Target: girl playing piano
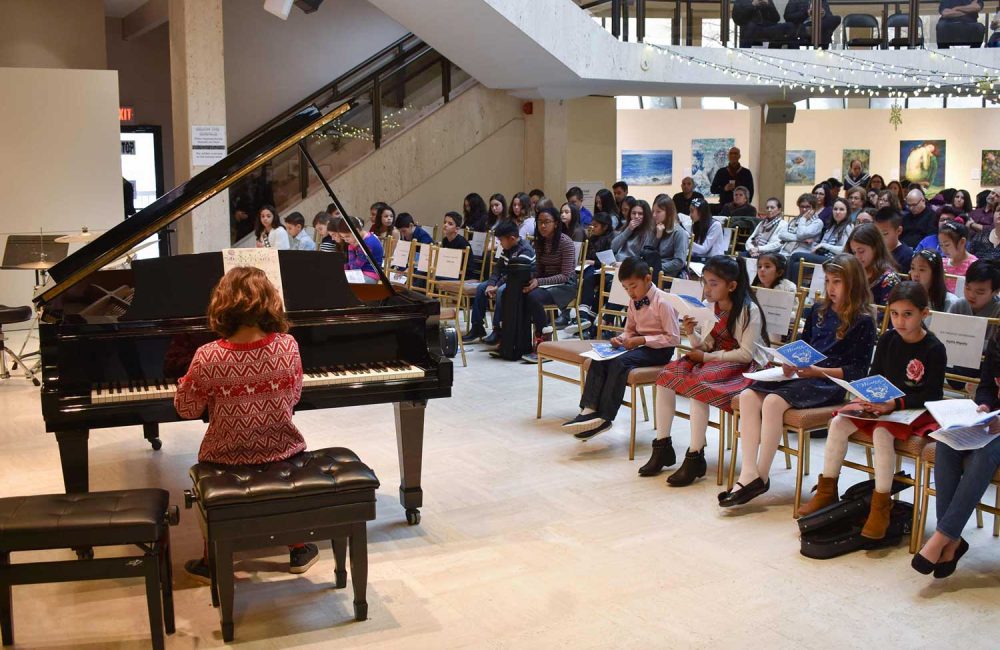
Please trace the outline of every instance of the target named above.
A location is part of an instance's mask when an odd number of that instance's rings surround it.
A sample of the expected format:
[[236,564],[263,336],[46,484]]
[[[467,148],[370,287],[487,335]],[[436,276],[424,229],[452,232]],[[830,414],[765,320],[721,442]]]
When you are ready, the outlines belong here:
[[[208,409],[210,422],[198,454],[198,461],[230,465],[264,464],[284,460],[305,450],[306,442],[292,421],[293,408],[301,396],[303,372],[297,342],[288,332],[288,324],[280,295],[261,269],[239,267],[231,270],[220,280],[213,292],[208,311],[208,326],[221,338],[198,348],[184,377],[179,380],[174,405],[181,417],[191,419],[199,417]],[[304,573],[319,557],[315,544],[300,544],[290,548],[290,572]],[[205,556],[185,563],[185,570],[198,580],[211,582]]]

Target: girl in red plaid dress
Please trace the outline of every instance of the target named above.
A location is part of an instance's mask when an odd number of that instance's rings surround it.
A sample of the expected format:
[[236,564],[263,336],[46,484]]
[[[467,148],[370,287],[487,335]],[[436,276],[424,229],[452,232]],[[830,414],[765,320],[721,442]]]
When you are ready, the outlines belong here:
[[704,267],[703,280],[705,300],[713,304],[717,321],[707,333],[705,324],[699,327],[694,319],[686,316],[682,323],[682,333],[689,337],[692,349],[686,355],[666,365],[657,379],[657,438],[654,442],[651,458],[638,472],[643,476],[653,476],[676,461],[670,434],[676,407],[676,395],[680,394],[690,398],[690,421],[691,441],[681,467],[666,480],[670,486],[687,486],[707,473],[704,452],[710,405],[729,412],[732,398],[751,383],[742,374],[765,364],[757,345],[768,341],[764,315],[752,292],[744,263],[741,259],[721,255],[710,258]]

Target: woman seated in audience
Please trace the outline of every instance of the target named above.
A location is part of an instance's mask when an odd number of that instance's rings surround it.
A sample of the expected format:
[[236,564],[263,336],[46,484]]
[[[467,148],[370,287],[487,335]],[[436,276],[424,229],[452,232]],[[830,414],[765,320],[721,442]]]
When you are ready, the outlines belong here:
[[925,328],[923,322],[930,312],[927,291],[918,282],[904,282],[894,287],[887,300],[892,326],[880,338],[868,376],[882,375],[905,394],[901,397],[877,404],[856,397],[834,416],[830,423],[824,454],[824,468],[818,479],[815,496],[799,508],[799,516],[807,516],[839,500],[838,479],[847,452],[849,437],[858,432],[870,434],[874,447],[874,487],[868,517],[860,533],[865,538],[877,540],[885,538],[892,508],[891,490],[896,466],[895,440],[905,441],[912,436],[922,437],[940,427],[926,410],[909,424],[871,419],[904,409],[923,409],[925,402],[943,400],[943,387],[947,362],[945,346],[936,336]]
[[[939,227],[939,243],[944,256],[943,265],[946,274],[956,276],[965,276],[968,269],[978,258],[967,251],[968,237],[968,231],[964,225],[956,221],[948,221]],[[946,278],[946,284],[949,291],[954,292],[957,286],[957,278]]]
[[900,181],[892,180],[887,184],[886,189],[892,192],[895,198],[894,207],[898,210],[901,206],[905,204],[905,195],[906,191]]
[[513,221],[518,227],[519,231],[519,236],[523,239],[527,239],[535,234],[535,217],[532,211],[530,197],[523,192],[519,192],[512,197],[509,210],[509,219]]
[[886,189],[886,185],[884,179],[881,175],[877,174],[872,174],[868,183],[867,188],[870,190],[874,190],[880,192],[885,189]]
[[532,353],[524,355],[523,360],[533,363],[537,363],[537,347],[540,342],[551,339],[555,334],[546,323],[545,305],[554,305],[564,310],[568,303],[575,298],[577,293],[576,254],[573,242],[565,232],[565,227],[554,207],[539,207],[533,246],[536,253],[536,266],[535,275],[524,288],[527,310],[534,325],[534,344]]
[[619,205],[620,209],[620,220],[616,230],[619,232],[624,229],[628,222],[633,209],[637,203],[637,199],[632,196],[625,196]]
[[[656,231],[652,216],[652,211],[648,203],[638,200],[627,216],[627,220],[621,231],[614,235],[611,246],[617,261],[621,262],[630,257],[642,259],[644,251],[654,249],[656,245]],[[658,270],[653,266],[651,270],[654,276],[654,284]]]
[[[599,306],[599,285],[601,264],[597,258],[597,254],[604,251],[611,250],[614,234],[612,227],[611,216],[607,213],[601,212],[594,215],[591,224],[587,250],[585,267],[583,273],[580,304],[578,308],[580,312],[580,321],[587,338],[592,338],[596,333],[597,314]],[[566,334],[576,334],[579,326],[571,323],[565,330]]]
[[384,259],[384,250],[380,240],[374,233],[364,230],[360,219],[352,216],[343,217],[351,220],[371,254],[372,258],[368,258],[361,246],[357,245],[353,237],[347,229],[346,223],[343,224],[344,231],[341,232],[341,240],[347,244],[347,261],[344,266],[345,270],[360,270],[364,276],[366,283],[378,283],[379,277],[376,266],[381,267]]
[[890,207],[897,212],[901,212],[901,204],[897,193],[888,189],[879,192],[876,206],[878,210]]
[[500,193],[495,193],[490,197],[488,218],[487,223],[487,231],[491,233],[500,222],[508,219],[508,212],[506,199],[504,195]]
[[287,232],[281,224],[276,209],[270,205],[263,205],[258,212],[258,219],[255,225],[256,243],[256,248],[272,248],[280,250],[290,250],[290,240]]
[[928,292],[930,311],[947,312],[960,300],[956,295],[948,290],[945,283],[945,274],[942,254],[932,249],[926,248],[918,251],[914,254],[909,271],[911,280],[919,283]]
[[980,233],[975,236],[969,246],[969,251],[979,259],[1000,259],[1000,203],[998,203],[994,211],[993,216],[992,228],[988,229],[984,228]]
[[869,208],[861,211],[857,216],[855,222],[854,227],[865,223],[872,224],[874,223],[874,215],[877,211],[873,208]]
[[670,277],[682,277],[686,266],[689,242],[689,234],[677,224],[677,214],[676,207],[672,199],[667,194],[661,194],[656,199],[652,207],[652,211],[658,255],[660,263],[660,272]]
[[620,207],[616,201],[615,201],[612,191],[605,188],[598,191],[595,196],[593,215],[602,212],[608,214],[612,223],[611,230],[617,230],[621,221]]
[[380,239],[390,238],[398,241],[400,238],[400,232],[395,226],[396,218],[396,214],[393,208],[389,205],[383,204],[380,208],[370,232]]
[[867,196],[866,192],[863,188],[857,187],[848,191],[846,197],[847,203],[849,207],[849,212],[848,219],[852,225],[855,221],[857,216],[864,208],[867,201]]
[[812,193],[816,198],[818,211],[817,216],[823,222],[824,228],[832,219],[832,202],[834,198],[831,186],[826,182],[822,182],[813,187]]
[[712,217],[708,203],[703,199],[693,199],[690,208],[692,223],[691,229],[692,233],[691,256],[692,261],[703,262],[709,258],[726,253],[726,248],[723,229],[720,223]]
[[786,277],[786,258],[775,252],[768,252],[760,255],[757,259],[757,272],[751,286],[792,292],[796,292],[796,283],[790,279]]
[[893,259],[888,250],[882,235],[875,225],[864,224],[854,229],[848,239],[845,249],[856,257],[863,266],[870,288],[873,304],[880,305],[885,305],[889,294],[893,287],[900,283],[901,279],[895,270]]
[[[995,189],[985,194],[985,204],[978,204],[969,213],[970,220],[967,224],[971,230],[977,233],[984,231],[989,231],[994,225],[994,214],[1000,206],[1000,189]],[[980,199],[982,193],[976,197]]]
[[[878,198],[879,192],[875,190],[871,189],[866,192],[866,200],[864,208],[866,210],[877,210]],[[856,223],[856,217],[855,220]]]
[[[742,465],[739,478],[733,491],[720,493],[720,501],[725,498],[727,505],[743,504],[768,491],[770,469],[784,430],[783,419],[788,408],[801,409],[835,405],[843,402],[845,391],[826,378],[833,376],[849,381],[866,377],[876,339],[876,325],[872,314],[871,297],[863,268],[856,258],[847,254],[840,254],[822,264],[825,275],[825,295],[809,313],[800,339],[828,357],[817,364],[795,372],[800,379],[781,382],[754,382],[740,394],[740,433],[742,449]],[[785,367],[785,376],[792,376],[794,368]]]
[[370,211],[369,230],[374,229],[379,217],[383,213],[383,208],[387,207],[386,203],[380,201],[373,203],[370,207]]
[[781,248],[783,243],[778,235],[787,228],[783,218],[781,201],[775,197],[771,197],[766,200],[764,218],[760,220],[752,232],[746,243],[746,256],[753,258],[757,258],[765,253],[776,252]]
[[488,208],[482,197],[477,193],[470,193],[465,198],[463,202],[463,221],[462,226],[476,232],[485,232],[489,221]]
[[967,215],[974,210],[975,206],[970,194],[967,190],[959,189],[954,194],[951,204],[958,212],[959,217]]
[[687,486],[706,474],[706,463],[704,451],[710,406],[729,412],[733,397],[751,383],[742,374],[766,365],[766,360],[757,348],[768,341],[765,317],[751,290],[743,259],[720,255],[709,258],[705,265],[703,279],[705,301],[713,304],[717,323],[699,323],[689,316],[682,320],[681,331],[688,337],[692,349],[682,357],[667,364],[657,379],[656,405],[657,413],[657,434],[649,461],[639,469],[640,476],[652,476],[675,462],[675,453],[672,447],[671,432],[678,394],[689,397],[691,440],[681,467],[666,480],[673,487]]
[[[834,256],[844,251],[844,247],[853,229],[849,213],[848,201],[838,197],[832,203],[832,218],[830,222],[824,229],[817,243],[812,246],[810,252],[798,252],[791,255],[788,263],[789,275],[797,279],[799,275],[799,266],[802,262],[821,263]],[[855,189],[851,192],[857,194],[860,190]]]
[[824,227],[823,221],[816,214],[818,202],[814,194],[805,193],[799,196],[797,203],[799,211],[799,215],[788,223],[784,231],[778,235],[782,245],[778,252],[787,259],[796,253],[811,253],[813,244],[819,239]]
[[586,229],[580,222],[580,212],[573,204],[566,202],[560,208],[560,219],[564,225],[567,233],[574,242],[583,242],[586,237]]
[[[937,529],[911,561],[912,568],[925,575],[933,573],[935,578],[946,578],[954,572],[958,562],[970,546],[960,535],[991,482],[1000,465],[1000,435],[995,435],[993,440],[980,449],[963,451],[955,449],[940,440],[936,444],[934,470],[936,494]],[[1000,340],[995,336],[990,339],[980,373],[980,380],[974,397],[980,412],[990,412],[1000,409]],[[995,417],[990,424],[990,433],[1000,433],[1000,422]]]

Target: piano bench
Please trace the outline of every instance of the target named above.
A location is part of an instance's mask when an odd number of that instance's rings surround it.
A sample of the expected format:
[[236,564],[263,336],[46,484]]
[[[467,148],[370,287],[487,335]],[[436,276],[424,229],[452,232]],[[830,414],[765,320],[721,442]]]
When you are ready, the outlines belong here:
[[[175,631],[173,603],[169,527],[179,521],[179,509],[168,505],[169,493],[160,488],[0,498],[0,622],[3,646],[13,645],[12,586],[70,581],[144,577],[153,649],[164,649],[164,628],[169,635]],[[66,548],[76,549],[78,559],[70,561],[48,561],[11,564],[11,552],[34,551]],[[136,545],[143,553],[93,559],[92,546]]]
[[212,582],[211,594],[213,606],[219,607],[223,639],[228,642],[234,639],[233,605],[234,595],[233,552],[277,545],[331,540],[334,555],[336,588],[344,588],[347,582],[346,559],[349,545],[356,621],[367,620],[367,537],[366,522],[375,519],[377,476],[351,451],[344,448],[327,448],[303,452],[283,461],[266,464],[237,466],[206,463],[195,464],[189,472],[194,489],[185,491],[186,507],[198,506],[199,524],[206,539]]

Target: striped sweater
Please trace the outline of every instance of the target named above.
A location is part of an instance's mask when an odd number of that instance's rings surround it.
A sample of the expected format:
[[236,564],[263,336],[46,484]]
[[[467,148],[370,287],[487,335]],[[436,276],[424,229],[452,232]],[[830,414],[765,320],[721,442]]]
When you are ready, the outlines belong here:
[[560,234],[558,250],[552,250],[552,246],[547,245],[544,251],[539,252],[541,242],[536,242],[536,269],[535,276],[540,286],[555,285],[574,282],[576,278],[575,268],[577,264],[576,257],[576,251],[573,240],[567,234]]

